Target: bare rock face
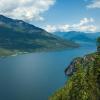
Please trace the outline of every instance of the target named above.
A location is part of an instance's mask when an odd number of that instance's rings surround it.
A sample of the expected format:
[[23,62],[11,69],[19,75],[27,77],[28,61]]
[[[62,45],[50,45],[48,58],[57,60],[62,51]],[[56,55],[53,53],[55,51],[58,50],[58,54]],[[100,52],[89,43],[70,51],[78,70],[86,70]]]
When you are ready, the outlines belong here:
[[90,65],[89,64],[94,62],[95,60],[96,54],[95,53],[93,54],[87,55],[83,57],[79,57],[74,59],[65,70],[65,75],[69,76],[73,75],[74,71],[75,73],[77,69],[77,65],[80,64],[85,68],[86,68]]

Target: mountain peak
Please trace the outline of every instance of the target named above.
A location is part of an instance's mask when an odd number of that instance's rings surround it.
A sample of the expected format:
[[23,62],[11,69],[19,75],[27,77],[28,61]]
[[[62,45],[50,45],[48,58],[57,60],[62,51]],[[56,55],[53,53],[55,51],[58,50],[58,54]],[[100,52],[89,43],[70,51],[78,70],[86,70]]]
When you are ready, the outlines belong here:
[[[65,40],[61,38],[51,34],[40,28],[36,27],[33,25],[27,23],[21,20],[16,20],[9,18],[6,17],[2,15],[0,15],[0,48],[1,52],[0,50],[1,55],[15,54],[15,53],[22,52],[31,52],[36,51],[49,50],[53,50],[69,48],[74,48],[79,46],[75,43],[67,40]],[[4,53],[2,54],[2,50]]]
[[0,18],[2,17],[6,17],[5,16],[0,14]]
[[33,33],[33,31],[37,32],[38,29],[38,32],[42,31],[46,31],[42,29],[37,27],[22,20],[12,19],[7,17],[3,15],[0,15],[0,25],[1,23],[4,27],[4,25],[11,28],[24,31],[29,33]]

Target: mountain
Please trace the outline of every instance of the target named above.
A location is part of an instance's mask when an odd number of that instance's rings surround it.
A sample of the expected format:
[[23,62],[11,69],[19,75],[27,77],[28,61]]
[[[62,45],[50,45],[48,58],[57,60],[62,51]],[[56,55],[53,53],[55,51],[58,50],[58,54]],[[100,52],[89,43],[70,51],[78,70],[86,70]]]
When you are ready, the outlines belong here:
[[[86,55],[83,57],[79,57],[74,59],[67,68],[66,67],[65,74],[69,77],[66,79],[68,79],[65,85],[60,89],[51,96],[49,100],[100,100],[100,54],[100,49],[98,49],[99,51],[91,54]],[[99,48],[100,48],[100,43],[99,44]],[[100,42],[100,38],[99,41]]]
[[2,15],[0,15],[0,55],[9,55],[18,53],[39,51],[43,51],[58,50],[68,48],[73,48],[79,46],[75,43],[67,40],[65,40],[57,36],[51,34],[42,29],[35,26],[27,23],[21,20],[12,19],[4,16]]
[[72,40],[70,41],[83,42],[96,42],[96,38],[100,36],[100,32],[92,33],[76,32],[77,31],[71,31],[67,32],[57,32],[55,33],[56,35],[61,37],[65,39]]

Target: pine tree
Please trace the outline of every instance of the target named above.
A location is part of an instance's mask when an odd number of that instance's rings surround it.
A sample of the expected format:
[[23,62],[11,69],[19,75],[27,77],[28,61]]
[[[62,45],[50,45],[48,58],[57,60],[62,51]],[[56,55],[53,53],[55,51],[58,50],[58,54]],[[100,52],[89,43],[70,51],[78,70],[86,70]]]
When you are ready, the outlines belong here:
[[97,51],[99,55],[100,53],[100,36],[97,40]]

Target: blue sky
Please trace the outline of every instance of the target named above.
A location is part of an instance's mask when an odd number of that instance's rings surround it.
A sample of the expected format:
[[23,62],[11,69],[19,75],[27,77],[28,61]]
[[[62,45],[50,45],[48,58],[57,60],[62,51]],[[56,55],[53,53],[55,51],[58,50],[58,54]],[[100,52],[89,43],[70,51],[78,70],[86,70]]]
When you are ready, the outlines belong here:
[[[94,26],[99,27],[100,25],[100,8],[88,8],[87,6],[91,4],[92,0],[56,0],[56,1],[55,5],[44,14],[45,20],[46,20],[44,24],[44,21],[41,25],[43,24],[44,25],[45,23],[45,25],[49,24],[51,25],[66,24],[72,24],[70,25],[77,23],[84,18],[89,18],[87,19],[92,18],[94,19],[94,21],[93,25],[96,25]],[[99,29],[96,30],[99,31]]]
[[[92,0],[56,0],[56,2],[54,6],[54,7],[51,8],[50,13],[49,13],[47,14],[47,18],[49,14],[51,15],[51,19],[52,17],[56,20],[57,16],[60,16],[58,17],[59,19],[57,20],[62,20],[60,21],[64,23],[65,22],[70,23],[72,24],[77,22],[83,18],[89,18],[91,17],[97,20],[98,20],[97,22],[99,21],[100,24],[100,20],[99,20],[100,16],[100,9],[94,8],[96,9],[91,9],[87,8],[87,4],[88,5],[90,4]],[[52,16],[55,12],[56,14],[55,13],[56,18],[54,18],[54,16]]]
[[100,31],[99,27],[100,25],[100,0],[0,0],[0,14],[2,14],[9,17],[16,19],[20,19],[28,22],[45,29],[48,31],[52,32],[59,31],[64,31],[64,32],[73,30],[77,31],[81,31],[90,32]]
[[89,16],[88,14],[85,5],[86,7],[84,0],[56,0],[56,2],[54,6],[52,6],[50,10],[44,14],[45,18],[46,18],[47,22],[52,24],[53,22],[53,24],[66,23],[71,23],[79,21],[79,19],[80,19],[84,17]]

